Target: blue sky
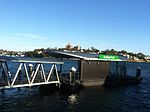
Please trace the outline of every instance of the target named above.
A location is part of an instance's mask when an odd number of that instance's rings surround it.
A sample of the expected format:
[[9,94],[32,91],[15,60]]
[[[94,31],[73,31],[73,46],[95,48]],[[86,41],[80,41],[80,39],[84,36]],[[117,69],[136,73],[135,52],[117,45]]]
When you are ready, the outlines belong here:
[[0,0],[0,49],[14,50],[18,50],[22,51],[27,50],[32,50],[36,48],[59,47],[63,47],[69,42],[74,45],[81,45],[82,48],[89,48],[92,46],[96,48],[101,50],[110,49],[122,50],[123,49],[128,51],[137,53],[142,52],[150,56],[150,1],[148,0]]

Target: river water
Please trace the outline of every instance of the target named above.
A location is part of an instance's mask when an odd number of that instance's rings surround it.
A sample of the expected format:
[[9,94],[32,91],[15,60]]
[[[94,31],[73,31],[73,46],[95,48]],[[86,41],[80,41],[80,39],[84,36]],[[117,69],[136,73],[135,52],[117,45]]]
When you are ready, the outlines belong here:
[[[127,63],[127,71],[129,74],[135,72],[136,67],[140,66],[142,68],[142,72],[143,80],[141,84],[137,85],[133,85],[118,87],[107,88],[103,87],[90,87],[81,89],[79,92],[75,93],[68,93],[68,91],[65,92],[67,93],[62,93],[58,91],[53,91],[49,90],[45,93],[40,92],[38,88],[39,87],[27,88],[13,89],[9,89],[2,91],[0,91],[0,112],[150,112],[150,64],[144,63]],[[68,66],[71,62],[64,66],[70,69]]]

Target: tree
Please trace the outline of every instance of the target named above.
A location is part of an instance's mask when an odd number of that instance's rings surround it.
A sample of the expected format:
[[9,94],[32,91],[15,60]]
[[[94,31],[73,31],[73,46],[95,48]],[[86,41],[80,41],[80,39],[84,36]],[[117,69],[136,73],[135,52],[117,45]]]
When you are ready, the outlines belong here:
[[91,47],[91,50],[96,53],[100,51],[94,47]]
[[139,53],[137,54],[139,59],[145,59],[145,55],[143,53]]
[[122,55],[123,54],[127,54],[127,51],[123,50],[121,50]]
[[117,51],[116,51],[113,49],[111,49],[110,54],[117,55],[118,54]]

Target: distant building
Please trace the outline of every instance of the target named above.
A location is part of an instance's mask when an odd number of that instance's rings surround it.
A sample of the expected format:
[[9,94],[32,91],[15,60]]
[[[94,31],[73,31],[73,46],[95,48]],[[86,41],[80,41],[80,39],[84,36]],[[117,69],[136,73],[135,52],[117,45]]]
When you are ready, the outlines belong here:
[[129,54],[125,53],[127,54],[119,53],[119,55],[126,57],[128,58],[126,59],[132,58]]
[[146,61],[147,60],[150,60],[150,56],[145,56]]
[[36,52],[39,54],[40,54],[44,53],[41,51]]
[[73,49],[73,45],[72,45],[69,43],[68,43],[65,48],[68,50],[69,50]]
[[134,56],[133,59],[137,61],[139,60],[139,58]]

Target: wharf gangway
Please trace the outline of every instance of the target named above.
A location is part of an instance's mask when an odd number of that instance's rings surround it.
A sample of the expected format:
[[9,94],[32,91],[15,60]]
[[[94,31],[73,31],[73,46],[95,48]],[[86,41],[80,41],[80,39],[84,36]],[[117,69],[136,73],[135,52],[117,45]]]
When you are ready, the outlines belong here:
[[[30,87],[38,85],[55,84],[60,84],[59,72],[58,71],[57,65],[60,65],[61,68],[63,63],[62,61],[41,60],[37,60],[19,59],[4,59],[0,57],[0,72],[1,70],[0,77],[0,89],[10,88],[25,87]],[[19,66],[14,66],[15,68],[13,71],[15,70],[15,72],[12,72],[12,68],[10,69],[8,62],[9,63],[18,63]],[[43,66],[46,64],[48,66]],[[46,69],[48,69],[47,71],[46,73]],[[30,66],[31,65],[33,66]]]

